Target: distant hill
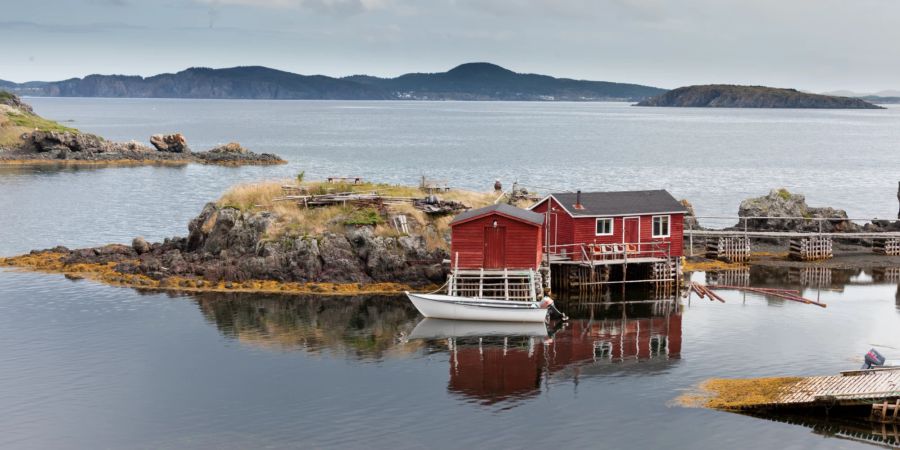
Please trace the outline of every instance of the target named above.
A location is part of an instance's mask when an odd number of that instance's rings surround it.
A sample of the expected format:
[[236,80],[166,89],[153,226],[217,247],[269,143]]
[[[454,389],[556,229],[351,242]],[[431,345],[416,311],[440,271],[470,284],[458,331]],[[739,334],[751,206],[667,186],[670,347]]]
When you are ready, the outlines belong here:
[[364,75],[336,78],[320,75],[308,76],[257,66],[220,69],[192,68],[172,74],[162,74],[148,77],[117,75],[97,75],[52,82],[13,83],[0,81],[0,86],[20,95],[74,97],[200,98],[223,99],[344,99],[377,100],[400,99],[431,100],[531,100],[600,101],[607,100],[638,101],[666,91],[658,88],[633,84],[566,79],[534,74],[520,74],[490,63],[471,63],[461,65],[447,72],[437,73],[413,73],[394,78],[380,78]]
[[481,100],[539,100],[594,101],[612,100],[635,101],[665,92],[663,89],[634,84],[556,78],[545,75],[517,73],[490,63],[466,63],[442,73],[412,73],[393,78],[380,78],[368,76],[355,76],[344,78],[364,84],[381,88],[400,98],[426,99]]
[[830,109],[879,109],[882,108],[857,98],[833,96],[806,93],[791,89],[784,89],[759,86],[715,85],[700,85],[677,88],[661,95],[639,102],[636,106],[687,107],[765,108],[807,108]]
[[831,95],[838,96],[859,98],[874,104],[900,104],[900,91],[896,90],[887,90],[871,93],[865,93],[843,90],[841,91],[825,92],[824,95]]
[[220,69],[192,68],[172,74],[162,74],[148,77],[117,75],[96,75],[53,82],[33,82],[19,84],[11,89],[15,93],[37,96],[169,98],[254,99],[383,99],[387,96],[378,89],[352,82],[324,76],[306,76],[257,66]]
[[900,96],[881,96],[871,95],[869,96],[863,96],[858,98],[874,104],[900,104]]

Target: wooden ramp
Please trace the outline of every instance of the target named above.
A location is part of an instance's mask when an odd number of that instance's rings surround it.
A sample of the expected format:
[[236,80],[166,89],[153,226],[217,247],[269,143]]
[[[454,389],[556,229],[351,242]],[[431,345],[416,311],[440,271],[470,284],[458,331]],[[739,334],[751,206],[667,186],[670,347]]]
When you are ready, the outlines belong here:
[[756,404],[748,404],[742,409],[754,409],[774,407],[809,407],[833,405],[863,405],[890,401],[900,398],[900,368],[893,368],[842,372],[840,375],[806,377],[784,388],[780,394],[768,402]]

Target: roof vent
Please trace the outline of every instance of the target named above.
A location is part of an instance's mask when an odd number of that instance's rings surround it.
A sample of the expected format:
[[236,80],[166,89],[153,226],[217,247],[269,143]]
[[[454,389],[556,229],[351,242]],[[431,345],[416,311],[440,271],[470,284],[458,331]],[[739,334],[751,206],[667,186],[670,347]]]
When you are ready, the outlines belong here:
[[585,208],[584,207],[581,202],[581,190],[576,191],[576,201],[574,205],[574,209],[578,210],[582,210]]

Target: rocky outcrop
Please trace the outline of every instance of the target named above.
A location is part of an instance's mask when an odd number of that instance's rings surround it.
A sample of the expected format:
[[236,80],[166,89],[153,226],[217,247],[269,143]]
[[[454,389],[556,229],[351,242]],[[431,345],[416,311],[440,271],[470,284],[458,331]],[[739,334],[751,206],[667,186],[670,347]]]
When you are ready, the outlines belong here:
[[131,246],[113,245],[95,248],[71,250],[60,247],[47,251],[63,254],[62,263],[66,265],[115,263],[112,270],[124,277],[138,275],[165,285],[177,280],[195,285],[197,281],[209,285],[266,280],[290,283],[348,283],[364,285],[374,283],[403,283],[414,286],[442,283],[446,275],[442,262],[449,255],[442,249],[429,250],[422,235],[378,236],[373,226],[345,226],[342,232],[328,232],[314,236],[268,236],[271,226],[279,220],[277,213],[266,211],[249,213],[210,203],[188,225],[188,237],[167,239],[161,243],[148,243],[142,238],[135,238]]
[[227,144],[215,147],[205,152],[197,153],[193,155],[203,163],[222,165],[246,165],[255,164],[260,165],[285,163],[282,159],[276,155],[267,153],[258,154],[250,151],[234,141]]
[[686,211],[684,218],[683,228],[686,230],[700,230],[702,229],[696,216],[693,206],[687,199],[684,199],[679,202],[685,207]]
[[8,144],[12,148],[0,148],[0,164],[41,163],[106,163],[139,164],[172,163],[178,164],[197,163],[235,166],[240,165],[261,165],[282,164],[286,162],[276,155],[254,153],[235,143],[214,148],[206,152],[192,153],[184,136],[180,133],[154,135],[150,137],[151,147],[135,142],[122,143],[108,141],[98,136],[73,129],[35,115],[30,107],[15,95],[0,91],[0,126],[6,133],[20,138]]
[[[861,227],[847,219],[847,213],[843,210],[827,207],[817,208],[807,206],[804,195],[795,194],[783,189],[772,190],[765,196],[747,199],[741,202],[738,213],[739,217],[746,217],[747,228],[754,230],[789,231],[853,232],[858,231]],[[736,227],[741,228],[745,225],[743,220]],[[816,219],[834,219],[832,220],[814,220]]]
[[857,98],[812,94],[798,91],[794,89],[784,89],[759,86],[717,85],[698,85],[678,88],[640,102],[635,106],[678,107],[716,107],[739,108],[801,108],[824,109],[883,109],[883,108]]
[[0,91],[0,105],[4,105],[9,107],[18,112],[26,114],[35,114],[31,106],[21,101],[19,97],[13,94],[7,93],[9,92]]
[[96,161],[115,160],[132,160],[153,159],[156,152],[151,148],[135,142],[121,143],[107,141],[93,134],[73,132],[39,131],[34,131],[23,136],[23,146],[17,151],[3,154],[4,159],[68,160]]
[[20,148],[0,153],[0,165],[5,161],[60,162],[98,162],[173,163],[195,163],[236,166],[241,165],[266,165],[283,164],[287,162],[276,155],[266,153],[260,154],[249,151],[237,144],[228,144],[237,147],[238,151],[233,147],[226,148],[218,147],[206,152],[191,153],[182,135],[154,135],[150,140],[167,150],[160,150],[135,142],[124,143],[107,141],[100,137],[92,134],[76,132],[34,131],[23,135]]
[[150,142],[157,150],[162,152],[183,153],[190,153],[190,149],[187,144],[185,137],[180,133],[176,133],[172,134],[158,134],[150,136]]

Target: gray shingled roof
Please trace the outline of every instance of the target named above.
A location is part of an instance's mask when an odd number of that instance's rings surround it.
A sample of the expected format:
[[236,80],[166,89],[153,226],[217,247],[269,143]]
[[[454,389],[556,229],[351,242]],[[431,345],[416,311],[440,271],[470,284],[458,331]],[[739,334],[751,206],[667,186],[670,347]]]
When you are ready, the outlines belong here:
[[686,208],[665,190],[649,190],[645,191],[593,192],[581,192],[581,203],[585,209],[574,209],[577,193],[556,193],[551,195],[556,198],[569,213],[574,216],[617,216],[633,214],[670,213],[687,213]]
[[516,218],[526,222],[532,223],[536,225],[541,225],[544,221],[544,215],[503,203],[488,206],[476,209],[469,210],[457,215],[451,223],[451,225],[490,213],[495,212]]

